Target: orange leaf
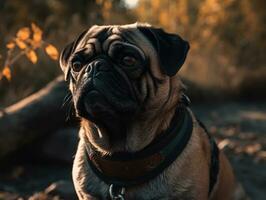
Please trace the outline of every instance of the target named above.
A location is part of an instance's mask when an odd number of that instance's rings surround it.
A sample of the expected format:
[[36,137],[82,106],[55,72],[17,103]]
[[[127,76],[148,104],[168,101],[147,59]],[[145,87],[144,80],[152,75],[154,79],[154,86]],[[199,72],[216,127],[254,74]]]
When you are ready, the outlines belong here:
[[25,49],[27,47],[26,43],[19,39],[20,38],[15,38],[15,41],[17,45],[20,49]]
[[10,42],[5,46],[9,49],[14,49],[15,47],[15,43],[14,42]]
[[17,37],[18,38],[22,40],[25,40],[29,38],[30,34],[30,29],[26,27],[24,27],[20,29],[19,30],[16,35]]
[[40,43],[42,39],[42,31],[36,24],[32,23],[31,26],[33,33],[33,39],[34,43],[40,45],[37,43]]
[[104,10],[109,11],[112,7],[112,2],[110,1],[104,1],[104,2],[103,6]]
[[32,50],[30,50],[26,52],[26,55],[29,60],[34,64],[36,63],[38,59],[37,54]]
[[53,45],[49,44],[45,47],[45,51],[51,59],[56,60],[58,59],[59,54],[57,49]]
[[101,5],[103,2],[103,0],[96,0],[96,4]]
[[7,66],[6,65],[2,71],[2,76],[5,77],[9,82],[11,79],[11,71],[9,67]]

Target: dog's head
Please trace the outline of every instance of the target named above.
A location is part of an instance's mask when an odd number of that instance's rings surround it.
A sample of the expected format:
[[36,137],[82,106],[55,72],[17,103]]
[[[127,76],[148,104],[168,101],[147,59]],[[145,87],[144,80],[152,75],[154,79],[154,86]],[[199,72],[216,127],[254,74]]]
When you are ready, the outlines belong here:
[[189,44],[176,34],[170,34],[165,32],[161,29],[155,28],[149,25],[137,24],[117,26],[94,26],[82,33],[76,40],[65,47],[61,54],[60,63],[62,69],[65,75],[65,79],[69,81],[76,113],[82,119],[84,128],[88,130],[89,134],[89,140],[97,147],[104,151],[127,150],[133,151],[141,149],[150,142],[155,136],[157,131],[167,125],[161,124],[167,122],[165,118],[174,108],[178,102],[182,85],[176,74],[183,64],[189,48]]

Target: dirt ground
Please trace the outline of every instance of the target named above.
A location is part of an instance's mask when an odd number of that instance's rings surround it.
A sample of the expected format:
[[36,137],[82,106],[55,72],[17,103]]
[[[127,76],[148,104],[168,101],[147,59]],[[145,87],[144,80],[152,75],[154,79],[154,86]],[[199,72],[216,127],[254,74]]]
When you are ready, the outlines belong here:
[[250,198],[256,200],[266,200],[266,105],[263,103],[245,102],[247,103],[228,103],[217,106],[213,105],[198,105],[193,107],[195,111],[208,128],[209,132],[214,135],[219,146],[226,154],[230,160],[238,179],[242,184]]
[[[196,105],[191,107],[196,114],[207,127],[210,133],[214,135],[219,146],[226,154],[229,158],[236,174],[251,199],[258,200],[262,200],[266,199],[266,104],[253,102],[247,103],[231,103],[216,105]],[[26,163],[14,163],[11,168],[10,165],[1,165],[0,178],[0,200],[10,200],[17,199],[22,200],[26,199],[35,200],[46,200],[51,199],[55,200],[62,199],[76,199],[74,193],[71,180],[71,164],[52,164],[46,161],[40,162],[31,161]]]

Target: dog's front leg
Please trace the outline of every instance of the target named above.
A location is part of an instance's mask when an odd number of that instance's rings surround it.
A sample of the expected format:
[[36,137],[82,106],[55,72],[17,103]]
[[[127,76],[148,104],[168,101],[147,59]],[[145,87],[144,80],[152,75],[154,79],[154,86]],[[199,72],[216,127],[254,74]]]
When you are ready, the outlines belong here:
[[77,195],[78,195],[78,199],[81,200],[103,200],[100,198],[94,197],[81,191],[76,191]]
[[72,173],[72,177],[77,195],[80,200],[103,200],[107,199],[105,194],[108,194],[108,186],[97,178],[93,173],[88,163],[87,158],[85,143],[85,142],[81,136],[78,146],[73,165]]

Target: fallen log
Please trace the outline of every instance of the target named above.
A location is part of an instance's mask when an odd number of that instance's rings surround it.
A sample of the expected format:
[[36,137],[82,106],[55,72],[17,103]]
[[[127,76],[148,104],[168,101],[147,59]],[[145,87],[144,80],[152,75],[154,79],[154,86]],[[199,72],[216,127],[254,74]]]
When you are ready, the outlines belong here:
[[26,145],[32,143],[36,139],[52,133],[66,126],[66,109],[62,109],[63,99],[68,94],[67,86],[62,77],[60,76],[50,83],[45,87],[39,91],[22,100],[17,103],[6,108],[0,111],[0,159]]

